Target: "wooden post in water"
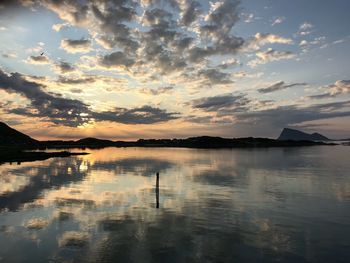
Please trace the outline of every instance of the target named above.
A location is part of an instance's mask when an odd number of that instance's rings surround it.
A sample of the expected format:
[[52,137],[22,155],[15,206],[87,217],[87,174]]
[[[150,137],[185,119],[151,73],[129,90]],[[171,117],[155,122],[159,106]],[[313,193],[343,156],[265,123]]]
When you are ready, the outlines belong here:
[[159,206],[159,174],[157,171],[156,176],[156,190],[155,188],[156,194],[156,207],[158,210]]

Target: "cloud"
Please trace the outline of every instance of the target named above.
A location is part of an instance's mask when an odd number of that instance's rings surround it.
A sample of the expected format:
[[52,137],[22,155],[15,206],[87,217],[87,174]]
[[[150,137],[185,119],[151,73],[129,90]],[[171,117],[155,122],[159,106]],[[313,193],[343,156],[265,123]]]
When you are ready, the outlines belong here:
[[31,64],[37,64],[39,65],[50,64],[50,61],[48,57],[44,55],[40,55],[38,56],[30,56],[26,61],[26,63]]
[[46,44],[42,42],[38,42],[36,46],[35,47],[26,49],[26,52],[29,53],[34,53],[38,54],[39,52],[39,54],[43,52],[43,49],[45,45]]
[[283,81],[280,81],[268,87],[264,88],[262,88],[258,89],[258,92],[261,93],[269,93],[282,90],[287,89],[291,87],[298,86],[305,86],[308,84],[306,83],[297,83],[287,84]]
[[249,103],[249,99],[247,99],[244,95],[240,95],[224,94],[226,95],[222,95],[210,97],[205,97],[198,99],[193,100],[190,104],[194,109],[199,109],[207,112],[211,112],[218,111],[224,109],[232,109],[232,107],[236,107],[238,106],[240,107],[248,104]]
[[42,229],[49,225],[49,221],[47,219],[41,218],[31,218],[25,223],[25,227],[29,229]]
[[240,62],[236,59],[232,58],[222,62],[222,63],[217,66],[218,67],[221,69],[226,69],[230,68],[234,66],[240,65]]
[[116,4],[112,2],[108,1],[104,1],[99,4],[100,5],[94,4],[91,5],[91,11],[97,21],[98,26],[92,29],[92,31],[97,31],[100,35],[97,40],[103,47],[108,48],[112,48],[117,46],[125,50],[123,52],[133,52],[138,48],[138,43],[134,40],[130,28],[124,23],[133,21],[136,17],[136,7],[134,2],[122,0]]
[[75,93],[81,93],[84,91],[81,89],[77,88],[74,88],[70,89],[70,92]]
[[4,58],[11,59],[17,58],[17,54],[15,52],[11,51],[6,51],[8,52],[3,51],[2,53],[2,57]]
[[254,37],[247,41],[245,45],[247,49],[254,49],[256,50],[263,46],[267,44],[293,44],[293,40],[289,38],[285,38],[274,34],[269,33],[265,34],[261,33],[256,33]]
[[305,22],[299,26],[299,29],[298,34],[302,36],[309,35],[311,33],[311,29],[315,27],[310,23],[308,22]]
[[69,24],[67,23],[57,23],[59,24],[54,24],[52,27],[53,30],[57,32],[58,32],[64,28],[65,27],[69,27]]
[[81,101],[74,99],[65,98],[58,94],[53,94],[46,91],[43,86],[31,81],[25,80],[23,75],[17,73],[13,73],[9,75],[0,70],[0,88],[10,93],[16,93],[21,95],[30,101],[30,105],[20,108],[6,109],[7,113],[11,113],[31,117],[37,117],[46,118],[55,124],[74,127],[95,121],[109,121],[130,124],[150,124],[159,122],[163,122],[179,118],[178,113],[170,112],[170,113],[165,110],[146,105],[130,109],[122,108],[116,108],[112,111],[96,112],[91,110],[89,105]]
[[178,113],[169,113],[164,110],[150,106],[141,106],[143,107],[132,108],[134,109],[116,108],[111,111],[107,111],[99,113],[94,113],[94,118],[98,120],[111,121],[127,124],[149,124],[161,122],[165,122],[171,120],[179,118]]
[[[211,116],[190,116],[187,121],[194,122],[198,122],[204,124],[215,123],[216,129],[224,130],[226,134],[230,134],[235,133],[243,136],[247,136],[247,134],[257,136],[271,136],[271,134],[277,135],[283,127],[293,126],[302,124],[306,122],[331,119],[333,118],[350,117],[350,101],[342,101],[338,102],[335,102],[323,104],[317,104],[306,106],[291,105],[279,106],[273,108],[269,107],[268,109],[257,109],[253,110],[250,106],[252,104],[244,104],[242,108],[238,106],[231,109],[229,105],[226,107],[220,107],[217,109],[210,112]],[[224,124],[224,126],[218,126],[216,125]]]
[[286,18],[282,16],[278,16],[280,17],[276,17],[272,22],[271,26],[274,26],[280,24],[284,22]]
[[198,1],[179,1],[180,3],[180,10],[181,8],[180,17],[180,23],[185,26],[190,26],[198,17],[201,13],[201,9],[200,11],[201,6]]
[[332,97],[335,97],[333,96],[329,93],[322,93],[324,94],[311,95],[306,98],[315,99],[324,99]]
[[[212,56],[231,56],[237,54],[244,43],[244,39],[233,34],[233,28],[240,18],[240,0],[224,0],[213,3],[205,4],[198,1],[168,1],[162,6],[158,0],[144,1],[139,2],[127,0],[115,1],[64,1],[46,0],[41,2],[42,6],[56,13],[64,22],[54,27],[58,31],[63,24],[85,28],[94,41],[106,49],[114,49],[112,54],[97,58],[97,65],[110,69],[122,67],[128,68],[128,74],[133,77],[156,80],[164,76],[168,79],[174,74],[180,73],[194,75],[201,69],[210,71],[209,67],[203,66],[202,62],[212,59]],[[74,51],[67,40],[62,43],[62,47]]]
[[334,83],[336,84],[334,84],[329,87],[330,89],[330,94],[335,95],[341,94],[345,94],[350,93],[350,80],[339,80]]
[[104,56],[99,59],[99,65],[106,68],[112,68],[129,67],[134,64],[134,60],[131,60],[133,59],[127,57],[123,52],[118,51]]
[[225,0],[219,1],[214,3],[210,1],[210,9],[208,13],[204,18],[205,24],[200,27],[200,34],[204,37],[215,42],[221,39],[225,39],[225,36],[229,35],[230,30],[231,30],[235,23],[239,21],[239,11],[238,7],[240,3],[239,1]]
[[345,39],[339,39],[335,41],[334,40],[332,44],[340,44],[345,42]]
[[204,69],[199,71],[198,73],[198,77],[202,77],[204,79],[205,83],[209,83],[210,85],[223,84],[229,84],[234,82],[230,79],[231,74],[223,72],[213,68],[209,68],[211,69]]
[[247,130],[255,130],[259,132],[250,132],[260,136],[263,134],[275,134],[281,130],[281,128],[303,123],[305,122],[350,116],[350,101],[344,101],[321,104],[316,104],[307,106],[295,105],[274,106],[272,100],[257,102],[250,99],[243,94],[237,95],[227,94],[211,97],[206,97],[194,100],[188,103],[193,108],[204,112],[211,115],[201,115],[197,116],[191,115],[186,118],[187,121],[197,123],[205,124],[214,123],[217,125],[226,125],[221,127],[228,134],[230,127],[237,133],[242,134],[247,134]]
[[61,48],[63,49],[69,53],[86,53],[90,52],[91,48],[91,42],[89,39],[85,39],[84,38],[76,40],[69,39],[65,39],[61,40]]
[[350,80],[337,80],[335,83],[324,88],[326,89],[325,93],[321,94],[314,95],[308,96],[308,98],[313,99],[322,99],[334,97],[341,94],[349,94],[350,92]]
[[36,83],[25,80],[21,74],[17,73],[13,73],[9,75],[6,74],[2,71],[0,71],[0,88],[11,93],[17,93],[28,99],[30,101],[31,105],[25,108],[9,109],[8,112],[33,117],[47,117],[54,123],[58,124],[58,123],[69,126],[77,126],[84,123],[85,119],[81,114],[89,112],[88,106],[82,102],[77,100],[68,99],[53,95],[45,91],[42,86]]
[[69,231],[65,231],[62,236],[59,238],[58,243],[60,247],[70,247],[79,248],[83,247],[87,245],[89,241],[89,235],[87,232]]
[[306,40],[302,40],[299,44],[299,46],[303,47],[308,45],[310,43]]
[[[110,76],[99,75],[87,74],[76,74],[72,75],[61,75],[53,82],[65,87],[65,90],[71,86],[79,85],[89,89],[89,93],[92,91],[96,90],[96,87],[101,90],[109,92],[114,91],[112,92],[121,91],[125,91],[125,85],[128,81],[123,78],[118,78]],[[51,81],[46,85],[50,85]],[[43,82],[44,85],[48,82]]]
[[302,107],[294,105],[281,106],[271,109],[256,111],[241,112],[236,114],[236,125],[240,125],[241,127],[254,125],[255,127],[265,131],[275,133],[283,127],[290,126],[308,121],[350,116],[349,106],[350,108],[350,101],[343,101],[324,104],[318,104]]
[[325,36],[321,36],[321,37],[314,38],[313,40],[308,40],[310,41],[304,40],[306,39],[300,41],[299,45],[304,53],[309,51],[310,47],[314,45],[319,45],[324,44],[320,47],[321,49],[326,47],[330,45],[327,43],[325,43],[326,38]]
[[140,90],[140,93],[142,93],[150,95],[154,95],[169,94],[173,92],[174,88],[175,87],[170,86],[167,86],[165,87],[156,88],[152,89],[148,88],[144,88]]
[[83,84],[93,83],[97,80],[93,77],[86,77],[72,78],[68,78],[60,76],[59,77],[57,81],[60,84],[68,84],[70,85]]
[[302,30],[307,30],[313,28],[313,25],[311,23],[305,22],[304,23],[300,25],[299,29]]
[[60,61],[60,62],[54,64],[54,70],[62,74],[70,73],[75,71],[75,67],[69,63],[64,61]]
[[296,56],[295,54],[289,51],[279,51],[269,48],[268,50],[256,53],[257,58],[248,62],[248,66],[253,67],[255,67],[260,64],[265,64],[269,62],[295,58]]
[[243,13],[242,12],[241,17],[245,23],[249,23],[253,22],[256,18],[254,14],[252,13]]

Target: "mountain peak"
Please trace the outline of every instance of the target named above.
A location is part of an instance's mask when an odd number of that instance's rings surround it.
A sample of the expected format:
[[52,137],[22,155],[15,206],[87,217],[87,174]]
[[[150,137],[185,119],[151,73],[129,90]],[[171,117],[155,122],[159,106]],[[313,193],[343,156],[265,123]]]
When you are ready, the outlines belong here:
[[284,128],[279,137],[278,136],[278,140],[290,140],[299,141],[303,140],[316,141],[325,141],[329,140],[329,139],[321,134],[317,133],[314,133],[310,134],[294,129],[288,128]]

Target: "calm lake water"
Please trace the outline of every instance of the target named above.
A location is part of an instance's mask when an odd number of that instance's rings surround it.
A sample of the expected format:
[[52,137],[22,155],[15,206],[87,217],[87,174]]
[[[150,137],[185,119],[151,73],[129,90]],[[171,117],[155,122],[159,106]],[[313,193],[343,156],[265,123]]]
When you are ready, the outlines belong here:
[[[255,149],[210,150],[167,148],[107,148],[100,150],[87,150],[91,155],[57,158],[29,163],[0,165],[0,262],[328,262],[350,262],[350,146],[318,146],[316,147]],[[156,172],[160,173],[159,191],[156,190]],[[157,208],[157,192],[159,196],[159,208]]]

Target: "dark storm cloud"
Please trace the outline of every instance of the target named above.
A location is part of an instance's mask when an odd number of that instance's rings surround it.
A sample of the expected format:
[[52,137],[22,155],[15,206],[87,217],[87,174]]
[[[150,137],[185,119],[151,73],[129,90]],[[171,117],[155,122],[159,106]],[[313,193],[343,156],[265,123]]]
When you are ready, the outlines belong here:
[[41,117],[48,118],[52,123],[68,126],[78,126],[82,124],[93,120],[100,121],[110,121],[129,124],[148,124],[167,121],[178,118],[178,114],[174,113],[169,113],[161,109],[149,106],[145,106],[132,109],[117,108],[113,111],[97,112],[92,111],[88,105],[78,100],[72,99],[64,98],[59,94],[53,94],[45,91],[43,86],[33,82],[25,80],[21,74],[17,73],[13,73],[9,75],[0,70],[0,88],[10,93],[17,93],[30,100],[30,106],[24,108],[6,109],[7,112],[31,117]]
[[205,111],[208,112],[216,112],[225,109],[230,109],[235,106],[241,106],[245,105],[249,103],[249,100],[243,95],[238,95],[226,94],[228,95],[223,95],[210,97],[206,97],[194,100],[191,103],[192,107],[196,109],[200,109]]
[[287,89],[291,87],[298,86],[305,86],[308,84],[306,83],[297,83],[287,84],[283,81],[280,81],[268,87],[264,88],[262,88],[258,89],[258,92],[263,93],[269,93],[282,90]]

